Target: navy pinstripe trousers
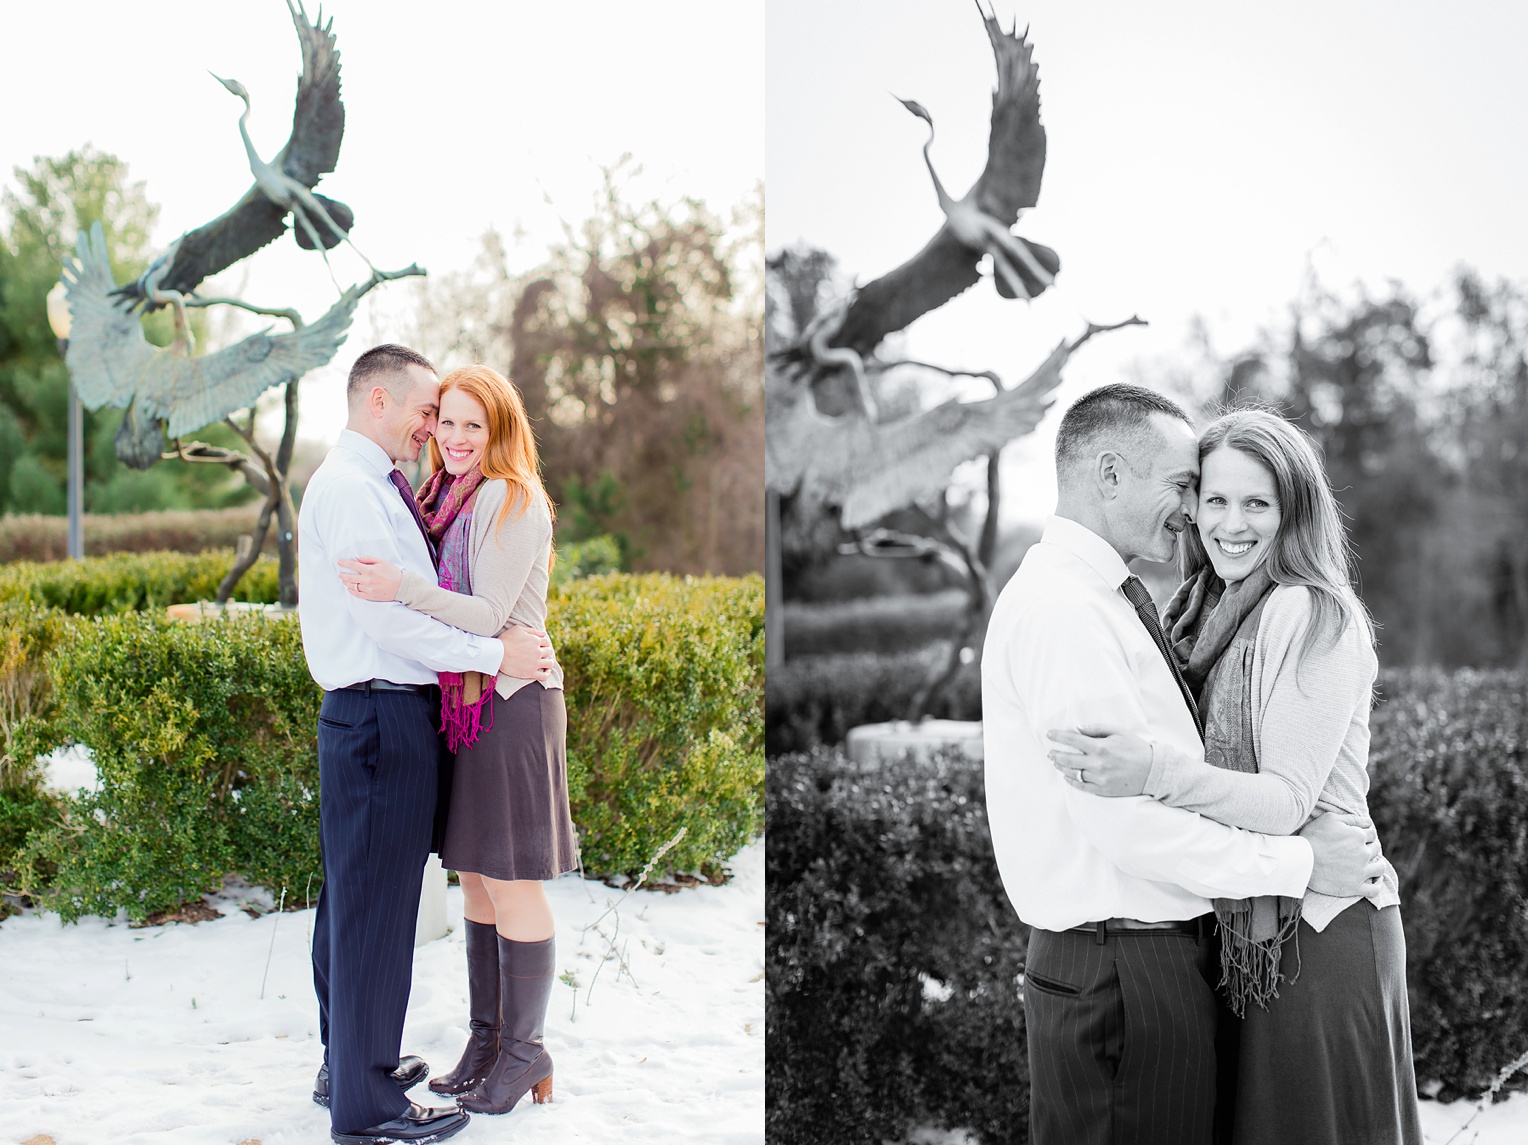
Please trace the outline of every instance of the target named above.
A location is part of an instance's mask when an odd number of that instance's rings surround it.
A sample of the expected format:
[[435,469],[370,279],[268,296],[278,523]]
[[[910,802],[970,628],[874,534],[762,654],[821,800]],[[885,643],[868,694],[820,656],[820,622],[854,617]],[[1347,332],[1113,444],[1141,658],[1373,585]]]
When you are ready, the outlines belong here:
[[423,869],[429,850],[436,804],[439,746],[435,728],[436,706],[429,693],[334,691],[325,694],[319,715],[320,825],[324,880],[319,899],[311,952],[329,1080],[331,1124],[339,1132],[355,1132],[397,1117],[410,1103],[388,1074],[398,1066],[402,1030],[411,986],[413,948]]
[[1101,945],[1093,933],[1046,931],[1036,928],[1031,931],[1024,982],[1024,999],[1031,1087],[1031,1145],[1209,1145],[1215,1135],[1217,1084],[1216,1036],[1219,1007],[1213,988],[1219,970],[1217,946],[1207,931],[1202,942],[1186,935],[1147,931],[1111,933]]

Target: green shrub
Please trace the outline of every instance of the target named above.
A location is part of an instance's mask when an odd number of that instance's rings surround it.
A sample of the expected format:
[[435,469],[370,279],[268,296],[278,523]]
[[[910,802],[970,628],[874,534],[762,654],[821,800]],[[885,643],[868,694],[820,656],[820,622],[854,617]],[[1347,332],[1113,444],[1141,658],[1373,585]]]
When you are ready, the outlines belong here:
[[[117,552],[144,552],[173,551],[191,553],[214,549],[234,549],[241,535],[252,533],[259,511],[258,504],[225,509],[189,510],[166,510],[124,514],[84,514],[82,521],[82,532],[86,555],[96,556]],[[15,561],[58,561],[68,558],[67,517],[38,514],[0,516],[0,563]],[[276,553],[275,528],[270,528],[266,537],[265,552]]]
[[[192,554],[167,552],[122,554],[51,563],[17,562],[0,566],[0,600],[24,600],[78,614],[95,615],[163,608],[170,604],[213,599],[219,583],[233,565],[233,554],[227,550]],[[271,604],[278,599],[277,562],[264,556],[240,579],[239,599]]]
[[[766,709],[766,737],[768,754],[807,750],[815,745],[841,743],[851,727],[906,718],[914,695],[935,666],[943,663],[950,652],[948,643],[892,654],[858,653],[792,659],[768,674]],[[930,714],[939,718],[965,720],[980,719],[980,684],[979,663],[963,666],[950,686],[938,700]]]
[[224,873],[237,870],[294,900],[317,870],[316,715],[321,694],[307,673],[296,622],[255,617],[193,624],[171,621],[151,612],[104,616],[75,626],[72,640],[52,651],[47,662],[57,696],[56,728],[61,736],[90,747],[100,779],[99,790],[67,801],[61,823],[30,838],[22,860],[24,882],[67,920],[124,909],[133,920],[180,904],[220,885]]
[[621,571],[621,549],[618,541],[607,533],[584,540],[558,545],[552,571],[552,581],[554,586],[560,587],[575,579]]
[[[923,765],[902,762],[855,766],[839,752],[818,747],[810,754],[770,758],[768,799],[769,1089],[770,1139],[786,1142],[883,1140],[918,1120],[972,1128],[987,1142],[1024,1141],[1027,1099],[1020,1011],[1009,1004],[1026,937],[1000,887],[985,823],[981,765],[954,754]],[[1370,809],[1387,852],[1400,874],[1414,1056],[1419,1084],[1446,1099],[1483,1092],[1498,1069],[1528,1049],[1528,768],[1528,675],[1517,671],[1384,671],[1372,722]],[[812,681],[834,703],[862,693],[864,682],[820,672]],[[946,1003],[922,997],[920,974],[954,989]],[[1528,1078],[1519,1073],[1508,1088],[1523,1088]]]
[[[62,613],[28,602],[0,601],[0,892],[20,894],[19,855],[27,837],[59,819],[59,799],[43,788],[37,758],[57,745],[52,718],[57,706],[44,658],[64,638],[69,624]],[[0,901],[0,918],[11,912],[10,904]]]
[[762,827],[763,735],[763,587],[761,578],[678,578],[664,574],[612,575],[575,580],[550,600],[549,630],[566,674],[570,792],[586,871],[636,873],[681,826],[688,828],[685,839],[662,861],[669,870],[713,870]]
[[50,738],[50,721],[55,706],[51,680],[45,665],[45,656],[64,639],[69,624],[61,612],[27,601],[0,601],[0,789],[26,786],[35,776],[35,757],[50,751],[55,744]]
[[[52,707],[23,724],[25,758],[69,740],[91,748],[101,781],[99,791],[0,814],[26,842],[14,859],[15,880],[69,919],[124,909],[136,920],[196,897],[234,870],[297,903],[315,897],[320,885],[317,816],[316,716],[322,694],[307,673],[297,620],[254,616],[196,623],[169,621],[155,610],[72,619],[29,602],[0,603],[0,650],[31,632],[27,664],[42,666]],[[665,856],[661,870],[714,870],[762,827],[762,585],[758,578],[701,580],[617,575],[573,581],[552,599],[550,629],[568,678],[570,794],[589,873],[637,872],[682,825],[685,840]]]
[[770,758],[768,779],[767,932],[768,1139],[788,1144],[904,1140],[910,1125],[921,1122],[972,1129],[987,1143],[1026,1140],[1028,1090],[1020,983],[1028,936],[1003,895],[988,832],[980,766],[953,752],[920,765],[898,760],[857,766],[840,753],[819,747],[810,754]]
[[[1372,723],[1370,808],[1387,854],[1398,871],[1406,936],[1413,1045],[1419,1082],[1442,1082],[1442,1098],[1479,1095],[1500,1067],[1528,1050],[1528,812],[1528,674],[1519,672],[1427,669],[1384,672]],[[1528,1079],[1520,1073],[1512,1086],[1521,1089]]]

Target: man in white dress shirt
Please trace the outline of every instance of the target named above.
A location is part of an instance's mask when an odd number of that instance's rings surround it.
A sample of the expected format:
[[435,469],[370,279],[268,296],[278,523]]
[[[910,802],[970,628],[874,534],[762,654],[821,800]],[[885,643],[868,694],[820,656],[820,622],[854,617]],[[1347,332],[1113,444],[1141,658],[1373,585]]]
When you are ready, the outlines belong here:
[[1194,510],[1198,464],[1195,432],[1181,408],[1147,389],[1115,384],[1085,395],[1068,410],[1057,437],[1058,508],[993,607],[982,663],[986,796],[995,854],[1007,894],[1020,918],[1032,927],[1024,983],[1033,1145],[1208,1144],[1216,1120],[1216,978],[1211,898],[1303,894],[1308,884],[1333,894],[1355,894],[1378,868],[1372,831],[1325,815],[1295,837],[1271,837],[1233,828],[1144,797],[1109,799],[1084,793],[1067,784],[1048,758],[1050,729],[1111,726],[1193,754],[1203,748],[1192,698],[1168,658],[1150,598],[1125,562],[1170,560]]
[[440,778],[438,671],[469,670],[542,679],[552,666],[545,635],[517,627],[494,639],[469,635],[395,602],[377,603],[356,597],[336,561],[366,555],[381,557],[399,568],[433,577],[435,556],[398,461],[415,461],[435,427],[440,385],[430,362],[405,347],[384,344],[360,355],[349,374],[347,427],[306,487],[299,517],[300,617],[309,670],[325,692],[319,718],[320,818],[324,873],[311,949],[325,1058],[313,1099],[329,1106],[334,1142],[441,1141],[463,1128],[469,1116],[454,1106],[429,1108],[413,1104],[404,1093],[429,1072],[424,1061],[398,1056],[412,972],[413,943],[423,867],[431,846]]

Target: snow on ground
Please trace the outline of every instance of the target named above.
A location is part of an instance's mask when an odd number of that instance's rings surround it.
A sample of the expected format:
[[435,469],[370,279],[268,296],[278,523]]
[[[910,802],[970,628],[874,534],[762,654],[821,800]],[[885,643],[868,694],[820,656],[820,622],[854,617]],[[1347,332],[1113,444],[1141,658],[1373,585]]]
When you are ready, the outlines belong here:
[[[1528,1093],[1519,1092],[1477,1114],[1478,1102],[1462,1101],[1445,1104],[1423,1100],[1420,1105],[1424,1140],[1429,1145],[1519,1145],[1528,1140]],[[1458,1132],[1466,1122],[1470,1123],[1468,1129]]]
[[83,745],[71,745],[59,749],[41,759],[45,785],[63,793],[74,793],[80,789],[94,791],[99,788],[99,779],[90,748]]
[[[56,916],[29,911],[0,923],[0,1117],[6,1145],[46,1133],[59,1145],[234,1145],[245,1142],[279,1145],[328,1141],[329,1117],[309,1097],[321,1055],[309,957],[313,910],[251,916],[239,907],[271,908],[268,893],[233,881],[210,901],[224,913],[219,920],[136,929],[94,918],[64,927]],[[577,985],[556,984],[546,1027],[546,1043],[556,1062],[554,1103],[537,1107],[527,1098],[507,1116],[477,1115],[456,1140],[466,1143],[695,1141],[716,1145],[764,1141],[764,844],[758,840],[735,856],[728,885],[622,895],[599,883],[567,877],[548,885],[557,921],[558,966]],[[449,935],[418,948],[402,1051],[423,1055],[437,1073],[452,1068],[466,1039],[467,1013],[461,891],[452,887],[447,900]],[[619,899],[617,942],[625,962],[601,960],[609,945],[586,927]],[[422,1103],[444,1103],[421,1084],[410,1095]],[[610,934],[617,916],[607,916],[599,927]]]

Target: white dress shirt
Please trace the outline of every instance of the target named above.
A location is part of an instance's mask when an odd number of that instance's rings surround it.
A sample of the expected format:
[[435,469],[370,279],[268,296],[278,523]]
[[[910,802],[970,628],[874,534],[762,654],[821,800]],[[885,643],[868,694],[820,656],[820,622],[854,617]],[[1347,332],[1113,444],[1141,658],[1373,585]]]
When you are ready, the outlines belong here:
[[1196,726],[1173,676],[1139,616],[1120,590],[1130,571],[1110,544],[1075,521],[1053,516],[994,605],[981,662],[987,807],[995,852],[1005,890],[1022,921],[1053,932],[1117,916],[1157,922],[1192,919],[1211,910],[1211,897],[1303,896],[1314,863],[1310,844],[1298,837],[1267,836],[1227,826],[1145,796],[1106,799],[1069,786],[1048,758],[1048,730],[1101,724],[1203,758]]
[[387,476],[395,468],[383,449],[365,436],[346,429],[305,488],[299,516],[299,613],[305,654],[312,677],[325,691],[376,678],[398,683],[434,684],[439,671],[475,670],[494,675],[503,660],[504,646],[496,639],[470,635],[397,603],[364,601],[348,591],[339,578],[337,560],[376,556],[403,570],[435,579],[428,546],[400,493]]

